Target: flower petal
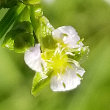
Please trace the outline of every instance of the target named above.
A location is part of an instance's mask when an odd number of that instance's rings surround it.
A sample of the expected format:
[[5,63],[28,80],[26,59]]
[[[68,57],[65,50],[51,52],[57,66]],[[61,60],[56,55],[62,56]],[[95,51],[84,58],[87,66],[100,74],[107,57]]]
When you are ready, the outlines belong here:
[[35,47],[31,47],[30,49],[25,52],[24,58],[25,62],[29,67],[37,72],[42,72],[41,59],[40,45],[38,44],[36,44]]
[[80,38],[77,33],[75,29],[71,26],[63,26],[61,27],[60,27],[56,29],[52,32],[53,38],[57,40],[63,40],[63,41],[66,45],[67,43],[69,47],[72,48],[77,48],[84,45],[83,44],[81,41],[78,45],[77,43],[80,39]]
[[[80,67],[75,67],[77,66],[73,65],[74,67],[74,69],[68,67],[65,73],[66,74],[60,74],[58,78],[58,76],[53,76],[51,80],[51,89],[54,91],[67,91],[75,88],[79,85],[80,85],[81,78],[82,77],[85,72],[85,70],[84,69]],[[80,76],[81,76],[80,78],[79,76]]]

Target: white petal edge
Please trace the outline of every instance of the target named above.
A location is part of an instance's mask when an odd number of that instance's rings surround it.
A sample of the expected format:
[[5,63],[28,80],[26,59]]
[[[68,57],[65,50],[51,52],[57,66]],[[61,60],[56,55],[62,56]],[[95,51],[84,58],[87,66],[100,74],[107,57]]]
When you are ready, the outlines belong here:
[[66,72],[64,73],[66,74],[60,74],[58,78],[58,76],[53,76],[51,79],[51,83],[50,88],[51,86],[52,91],[57,91],[55,92],[60,91],[68,91],[74,89],[79,85],[80,85],[81,79],[77,74],[78,74],[82,77],[85,72],[85,70],[83,68],[74,66],[74,69],[67,68]]
[[42,72],[41,59],[41,53],[40,48],[40,44],[36,44],[35,47],[31,47],[30,49],[25,52],[24,56],[24,60],[27,65],[33,70],[37,72]]
[[83,46],[83,43],[77,44],[77,43],[80,39],[80,38],[77,33],[75,29],[71,26],[64,26],[60,27],[54,30],[52,33],[53,38],[57,40],[63,40],[63,42],[69,46],[71,48],[77,48]]

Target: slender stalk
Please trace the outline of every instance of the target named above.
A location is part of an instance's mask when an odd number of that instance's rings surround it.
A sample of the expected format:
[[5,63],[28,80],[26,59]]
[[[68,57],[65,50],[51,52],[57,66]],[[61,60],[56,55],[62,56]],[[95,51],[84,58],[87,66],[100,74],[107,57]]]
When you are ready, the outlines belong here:
[[41,9],[40,4],[38,4],[36,5],[30,6],[30,17],[34,30],[36,35],[36,33],[39,23],[39,19],[43,14],[42,10]]

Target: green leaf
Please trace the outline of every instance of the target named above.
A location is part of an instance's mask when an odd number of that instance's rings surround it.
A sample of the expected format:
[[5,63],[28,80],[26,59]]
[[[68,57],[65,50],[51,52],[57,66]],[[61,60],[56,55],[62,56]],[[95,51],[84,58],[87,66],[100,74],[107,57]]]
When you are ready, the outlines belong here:
[[17,5],[19,3],[18,0],[0,0],[0,8],[10,8]]
[[28,7],[27,5],[19,15],[17,18],[16,22],[18,22],[29,21],[30,23],[30,11]]
[[31,23],[29,22],[30,20],[30,15],[27,5],[20,14],[16,20],[16,22],[15,22],[13,27],[12,28],[10,32],[8,32],[6,36],[2,45],[4,47],[6,47],[10,49],[11,50],[13,50],[20,53],[23,52],[29,48],[29,47],[34,46],[34,42],[33,29]]
[[3,34],[7,34],[6,33],[15,20],[22,11],[23,10],[25,6],[21,4],[21,5],[14,7],[8,10],[8,11],[1,21],[0,22],[0,39],[5,35]]
[[14,37],[15,33],[12,31],[11,31],[6,34],[8,35],[6,35],[4,40],[2,46],[3,47],[9,48],[10,50],[14,50]]
[[11,31],[7,33],[7,34],[3,42],[2,46],[5,47],[10,48],[8,49],[13,50],[19,53],[24,52],[29,48],[29,47],[34,46],[34,41],[33,30],[31,25],[30,22],[26,21],[28,22],[25,21],[23,22],[17,22],[19,23],[14,26],[13,27]]
[[35,75],[34,79],[33,80],[32,88],[31,92],[33,96],[36,96],[39,91],[48,84],[50,80],[50,76],[46,77],[47,76],[40,73],[38,71]]

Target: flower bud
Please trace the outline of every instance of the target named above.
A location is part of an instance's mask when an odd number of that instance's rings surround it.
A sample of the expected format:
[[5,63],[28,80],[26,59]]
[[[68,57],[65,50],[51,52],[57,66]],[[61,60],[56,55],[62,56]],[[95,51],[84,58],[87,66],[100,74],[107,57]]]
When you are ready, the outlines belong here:
[[14,41],[14,47],[15,51],[19,53],[23,52],[29,48],[29,47],[34,46],[34,38],[32,34],[28,33],[20,33],[16,35]]
[[14,25],[16,26],[13,26],[12,30],[7,33],[7,35],[6,35],[3,43],[2,46],[5,47],[10,48],[8,49],[13,50],[19,53],[24,52],[29,48],[29,47],[34,46],[34,39],[32,27],[30,23],[25,21],[26,22],[21,22],[17,24]]

